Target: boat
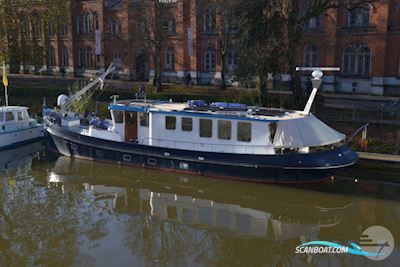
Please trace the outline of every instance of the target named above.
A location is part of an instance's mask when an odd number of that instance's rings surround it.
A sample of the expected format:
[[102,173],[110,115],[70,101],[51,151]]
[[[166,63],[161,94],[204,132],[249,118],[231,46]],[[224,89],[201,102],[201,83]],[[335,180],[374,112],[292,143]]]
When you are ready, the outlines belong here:
[[358,159],[357,154],[345,144],[346,136],[334,130],[313,115],[310,110],[322,78],[321,69],[313,72],[315,86],[305,109],[301,111],[272,109],[248,106],[235,103],[216,103],[208,104],[201,100],[191,100],[186,103],[175,103],[171,101],[150,101],[145,99],[117,100],[116,95],[109,107],[111,118],[102,120],[94,118],[88,123],[88,118],[71,110],[72,104],[94,88],[103,87],[105,79],[114,71],[112,64],[103,74],[77,93],[69,97],[62,95],[58,98],[59,109],[44,109],[45,128],[49,136],[49,148],[62,155],[82,159],[93,160],[129,166],[209,176],[218,178],[263,183],[310,183],[329,179],[337,170],[354,165]]
[[21,106],[4,106],[0,108],[0,149],[3,150],[8,149],[14,147],[21,146],[25,144],[29,144],[44,138],[44,129],[43,125],[38,123],[36,120],[29,117],[28,108]]

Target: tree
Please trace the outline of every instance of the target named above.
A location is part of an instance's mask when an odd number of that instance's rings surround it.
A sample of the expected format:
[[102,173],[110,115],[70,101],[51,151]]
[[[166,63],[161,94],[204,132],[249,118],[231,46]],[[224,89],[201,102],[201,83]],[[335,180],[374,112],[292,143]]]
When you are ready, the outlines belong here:
[[153,61],[154,71],[154,77],[153,84],[156,88],[157,91],[161,91],[162,87],[162,74],[163,63],[162,59],[165,54],[166,47],[168,44],[168,36],[175,33],[176,29],[176,25],[180,22],[180,18],[176,14],[175,10],[178,4],[178,0],[145,0],[140,3],[141,11],[144,23],[143,36],[145,48],[149,53]]
[[219,55],[221,64],[221,82],[220,86],[223,91],[226,87],[226,75],[229,71],[227,61],[229,55],[233,61],[236,56],[234,52],[236,32],[237,29],[236,22],[235,1],[225,0],[207,0],[205,1],[201,1],[200,12],[203,16],[203,21],[204,31],[209,34],[211,39],[215,39],[216,43],[216,49]]
[[35,66],[36,71],[44,64],[44,57],[47,53],[49,40],[48,35],[49,27],[54,27],[54,30],[59,29],[64,22],[66,15],[67,6],[70,1],[56,0],[2,0],[0,10],[0,60],[6,60],[10,63],[11,71],[15,72],[19,71],[20,66],[24,66],[24,70],[28,66]]
[[238,39],[239,55],[239,67],[236,72],[237,76],[242,80],[252,80],[254,76],[258,79],[257,86],[261,93],[266,93],[267,80],[269,73],[278,73],[284,60],[282,53],[282,46],[284,37],[284,33],[283,21],[281,17],[280,5],[272,1],[256,0],[251,2],[238,0],[235,7],[239,15],[237,23],[239,40]]

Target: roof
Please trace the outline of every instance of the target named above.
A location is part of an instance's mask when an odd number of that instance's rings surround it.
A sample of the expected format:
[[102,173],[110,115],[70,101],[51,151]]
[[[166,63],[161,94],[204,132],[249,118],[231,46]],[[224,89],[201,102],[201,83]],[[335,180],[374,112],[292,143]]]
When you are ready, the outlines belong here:
[[150,101],[146,103],[133,101],[121,101],[109,106],[109,110],[116,110],[120,111],[161,113],[180,116],[203,117],[220,118],[238,120],[264,121],[271,122],[276,122],[284,120],[292,120],[301,118],[305,116],[301,111],[294,111],[280,110],[276,112],[278,110],[273,110],[278,115],[263,115],[253,111],[263,109],[264,111],[268,111],[268,109],[256,107],[249,107],[249,111],[215,110],[198,110],[190,109],[188,103],[180,103],[156,101]]
[[290,121],[288,120],[279,122],[276,134],[274,140],[274,146],[277,148],[293,148],[312,147],[316,147],[328,145],[338,143],[344,140],[346,137],[344,134],[340,133],[333,129],[328,126],[311,114],[302,118],[296,120]]
[[27,110],[28,108],[29,107],[17,106],[3,106],[1,107],[0,108],[0,112],[8,112],[12,111]]

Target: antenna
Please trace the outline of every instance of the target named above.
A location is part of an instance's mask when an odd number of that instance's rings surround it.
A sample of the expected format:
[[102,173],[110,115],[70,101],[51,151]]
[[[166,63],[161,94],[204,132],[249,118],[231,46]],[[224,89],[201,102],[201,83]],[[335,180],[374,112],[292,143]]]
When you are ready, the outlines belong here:
[[309,115],[311,110],[312,105],[314,101],[316,95],[323,82],[324,71],[339,72],[341,68],[337,67],[298,67],[297,66],[296,71],[312,71],[311,77],[312,76],[311,80],[313,87],[312,93],[311,94],[308,100],[304,110],[303,112],[305,115]]

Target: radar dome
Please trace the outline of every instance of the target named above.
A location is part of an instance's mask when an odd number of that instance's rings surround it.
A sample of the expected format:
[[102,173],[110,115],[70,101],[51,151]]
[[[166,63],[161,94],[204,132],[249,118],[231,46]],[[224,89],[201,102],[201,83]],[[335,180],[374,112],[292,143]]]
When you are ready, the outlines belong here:
[[67,96],[62,94],[63,95],[60,95],[57,99],[57,105],[60,107],[67,102],[68,98]]

